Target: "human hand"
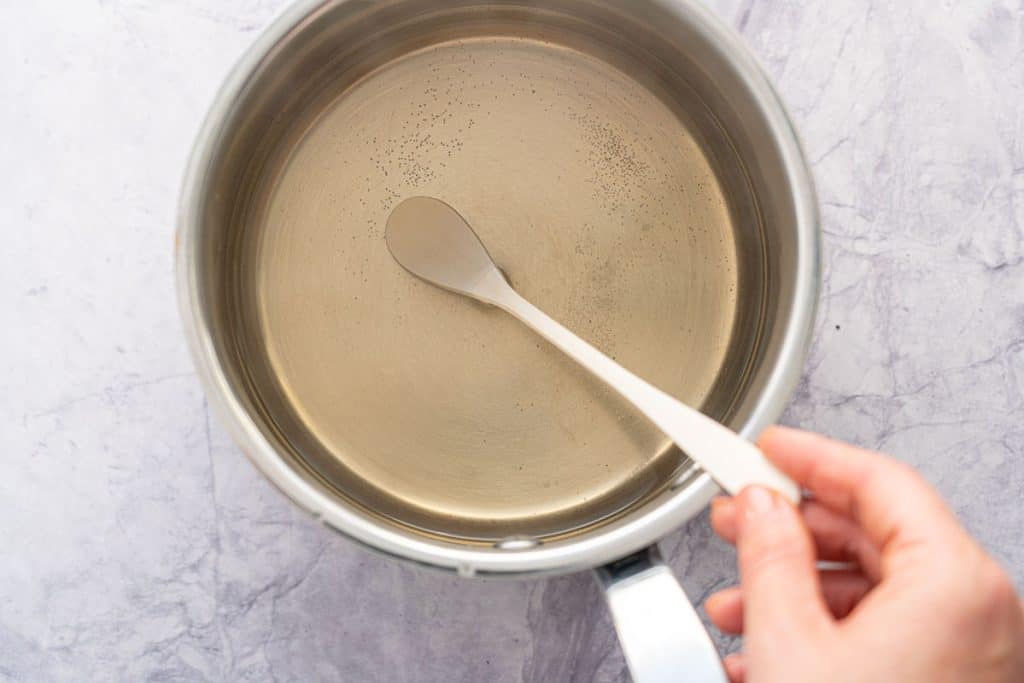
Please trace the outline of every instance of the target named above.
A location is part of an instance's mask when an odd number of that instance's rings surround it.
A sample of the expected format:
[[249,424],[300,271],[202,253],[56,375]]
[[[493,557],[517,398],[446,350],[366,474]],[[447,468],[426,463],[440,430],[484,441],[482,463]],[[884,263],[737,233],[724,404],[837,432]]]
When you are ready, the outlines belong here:
[[[723,632],[744,634],[744,653],[725,659],[730,681],[752,683],[808,681],[991,682],[1024,681],[1024,609],[1007,575],[964,530],[933,489],[910,467],[880,455],[809,433],[772,427],[758,441],[767,458],[814,495],[798,509],[764,488],[748,487],[738,497],[713,500],[711,520],[716,533],[737,547],[741,585],[712,594],[704,606],[711,620]],[[856,563],[857,571],[818,571],[815,560]]]

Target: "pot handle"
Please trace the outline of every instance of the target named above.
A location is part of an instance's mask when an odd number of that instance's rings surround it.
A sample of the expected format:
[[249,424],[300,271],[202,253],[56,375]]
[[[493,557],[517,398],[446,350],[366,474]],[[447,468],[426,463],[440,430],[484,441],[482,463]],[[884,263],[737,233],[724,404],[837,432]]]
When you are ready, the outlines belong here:
[[676,683],[680,681],[707,683],[725,683],[727,679],[720,657],[698,614],[655,545],[595,570],[596,577],[602,586],[634,683]]

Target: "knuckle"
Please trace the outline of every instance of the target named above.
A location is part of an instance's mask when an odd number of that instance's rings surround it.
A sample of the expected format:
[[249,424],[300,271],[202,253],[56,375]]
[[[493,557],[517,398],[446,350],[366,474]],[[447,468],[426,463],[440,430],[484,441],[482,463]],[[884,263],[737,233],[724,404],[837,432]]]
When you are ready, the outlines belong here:
[[905,476],[916,478],[919,476],[917,470],[905,462],[898,460],[891,460],[891,466],[895,472],[898,472]]
[[1005,572],[992,561],[988,561],[982,570],[978,593],[982,609],[986,613],[993,609],[1000,609],[1008,605],[1015,605],[1017,600],[1015,587]]
[[890,461],[891,474],[899,477],[900,479],[909,483],[921,484],[925,484],[925,480],[917,469],[906,462],[895,460]]
[[974,628],[987,627],[999,622],[1002,616],[1017,608],[1018,596],[1014,585],[1008,576],[997,563],[982,555],[975,570],[959,576],[956,587],[951,590],[953,598],[948,604],[953,622],[964,628]]

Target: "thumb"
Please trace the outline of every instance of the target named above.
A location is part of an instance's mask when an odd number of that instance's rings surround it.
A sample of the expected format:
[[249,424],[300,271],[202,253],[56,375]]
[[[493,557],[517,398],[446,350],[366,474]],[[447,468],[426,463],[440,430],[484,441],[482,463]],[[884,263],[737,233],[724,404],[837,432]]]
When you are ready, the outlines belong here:
[[812,538],[797,509],[778,495],[764,488],[754,486],[744,489],[737,498],[738,512],[737,546],[744,610],[743,616],[747,650],[754,658],[759,649],[767,655],[779,653],[778,646],[794,645],[798,641],[818,636],[833,621],[823,600]]

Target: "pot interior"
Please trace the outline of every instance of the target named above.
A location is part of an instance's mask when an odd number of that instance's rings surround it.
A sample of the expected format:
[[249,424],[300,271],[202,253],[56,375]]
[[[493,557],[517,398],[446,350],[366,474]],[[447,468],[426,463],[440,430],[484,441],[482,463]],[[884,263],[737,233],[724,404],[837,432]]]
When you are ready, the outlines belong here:
[[630,406],[508,315],[416,280],[392,261],[383,239],[388,211],[405,197],[429,194],[452,204],[468,219],[511,282],[525,297],[651,383],[740,430],[749,418],[774,355],[773,328],[788,315],[794,222],[788,191],[772,178],[773,149],[757,137],[762,122],[699,41],[659,29],[657,5],[629,16],[602,2],[498,3],[337,3],[321,8],[269,52],[229,112],[205,179],[199,249],[199,291],[218,357],[239,397],[282,457],[337,498],[409,533],[486,546],[511,536],[551,540],[585,534],[652,504],[689,470],[687,458]]

